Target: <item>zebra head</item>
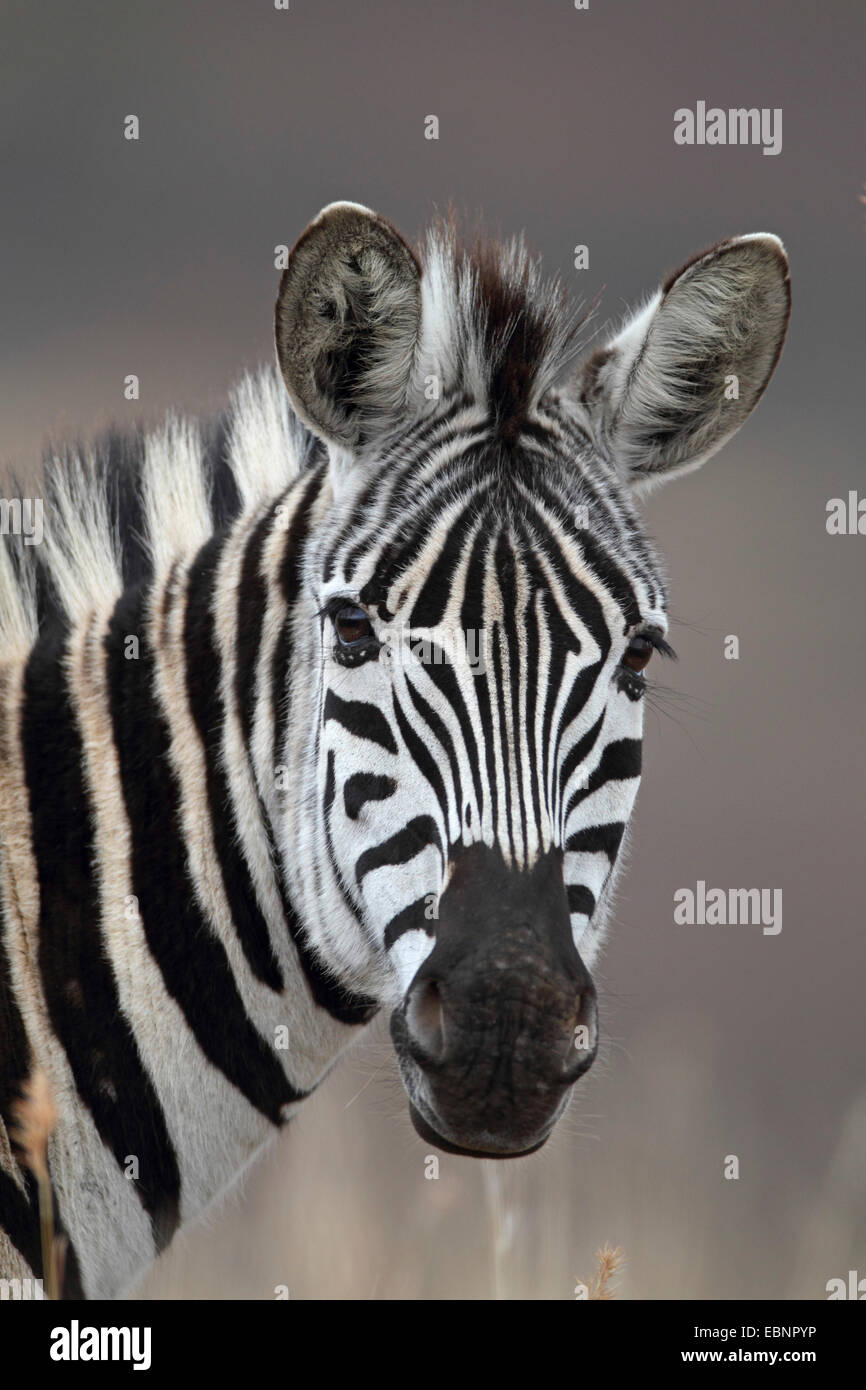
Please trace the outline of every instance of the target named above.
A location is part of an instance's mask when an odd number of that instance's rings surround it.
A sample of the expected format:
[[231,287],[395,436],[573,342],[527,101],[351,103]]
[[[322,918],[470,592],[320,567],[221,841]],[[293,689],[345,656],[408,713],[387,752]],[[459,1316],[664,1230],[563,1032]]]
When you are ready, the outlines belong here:
[[779,358],[789,314],[788,264],[780,241],[765,233],[726,240],[684,265],[606,345],[576,366],[577,323],[556,284],[545,284],[522,244],[464,246],[446,223],[433,230],[419,259],[386,220],[356,204],[326,207],[296,244],[283,277],[276,309],[276,350],[293,408],[326,447],[304,520],[303,600],[295,617],[292,733],[303,794],[285,839],[295,847],[294,883],[310,938],[336,977],[391,1009],[391,1031],[417,1132],[443,1149],[486,1156],[526,1154],[544,1142],[597,1049],[596,995],[590,973],[602,943],[616,868],[640,780],[644,669],[655,653],[669,655],[664,578],[633,501],[654,484],[698,467],[736,431],[759,399]]

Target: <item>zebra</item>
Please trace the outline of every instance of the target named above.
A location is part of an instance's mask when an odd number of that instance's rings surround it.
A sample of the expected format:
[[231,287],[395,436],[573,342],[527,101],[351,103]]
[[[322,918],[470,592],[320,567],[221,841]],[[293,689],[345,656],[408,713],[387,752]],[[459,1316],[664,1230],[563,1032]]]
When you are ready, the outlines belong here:
[[289,1119],[378,1012],[385,1011],[415,1131],[441,1152],[494,1159],[530,1154],[545,1144],[599,1045],[594,969],[611,915],[612,891],[640,778],[643,700],[649,659],[668,657],[665,575],[636,503],[656,485],[697,468],[735,433],[761,397],[781,353],[790,311],[789,266],[781,241],[764,232],[730,238],[693,257],[594,349],[561,279],[547,279],[521,236],[503,243],[439,217],[414,250],[386,219],[357,203],[328,204],[295,243],[281,277],[275,315],[276,363],[240,380],[223,414],[206,423],[170,414],[162,424],[55,451],[46,462],[43,544],[0,547],[0,1273],[9,1278],[43,1275],[35,1183],[15,1143],[11,1114],[22,1084],[37,1068],[48,1078],[58,1114],[48,1151],[57,1227],[66,1242],[62,1296],[94,1298],[122,1295],[184,1226],[202,1213]]

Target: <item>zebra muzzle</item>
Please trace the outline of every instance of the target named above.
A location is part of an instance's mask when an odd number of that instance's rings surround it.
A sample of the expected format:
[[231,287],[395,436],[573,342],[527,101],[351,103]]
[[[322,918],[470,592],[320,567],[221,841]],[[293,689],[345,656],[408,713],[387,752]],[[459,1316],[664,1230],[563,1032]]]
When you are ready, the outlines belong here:
[[540,857],[528,871],[507,866],[498,851],[476,844],[461,852],[441,903],[434,948],[417,972],[391,1022],[391,1031],[409,1097],[412,1120],[421,1137],[448,1151],[491,1157],[519,1156],[542,1146],[567,1104],[572,1084],[589,1068],[596,1054],[598,1035],[595,987],[574,945],[560,859],[554,854]]

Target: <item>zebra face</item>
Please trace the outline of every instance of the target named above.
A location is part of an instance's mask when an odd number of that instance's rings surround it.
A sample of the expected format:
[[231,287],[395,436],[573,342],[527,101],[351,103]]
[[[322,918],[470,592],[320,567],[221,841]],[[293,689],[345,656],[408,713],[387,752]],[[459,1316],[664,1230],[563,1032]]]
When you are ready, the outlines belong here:
[[[580,531],[556,519],[566,513],[547,496],[488,494],[489,465],[480,445],[459,491],[452,475],[448,519],[401,546],[397,537],[354,570],[344,553],[337,563],[339,574],[320,593],[323,688],[314,775],[322,811],[322,839],[347,906],[386,961],[392,1033],[418,1128],[431,1140],[474,1152],[522,1152],[542,1142],[564,1105],[571,1085],[590,1065],[597,1047],[596,999],[589,969],[598,951],[616,859],[639,783],[644,667],[664,626],[660,586],[643,547],[629,546],[634,568],[627,595],[609,588],[612,558],[598,538],[604,518]],[[423,496],[398,508],[403,522],[427,510]],[[400,464],[381,471],[377,490],[388,492]],[[548,479],[556,475],[553,438],[545,456]]]
[[[632,498],[661,476],[694,468],[733,432],[758,399],[778,357],[787,316],[786,262],[774,237],[724,243],[686,267],[616,338],[566,381],[576,330],[555,288],[544,286],[522,249],[463,251],[447,230],[433,234],[422,267],[388,223],[354,204],[326,208],[294,249],[277,304],[277,351],[293,406],[329,447],[318,520],[305,554],[304,721],[297,729],[307,810],[315,810],[304,844],[312,867],[301,890],[310,937],[336,976],[391,1008],[391,1031],[416,1130],[428,1141],[455,1152],[504,1157],[530,1152],[544,1143],[597,1050],[596,996],[590,973],[603,937],[618,859],[640,776],[644,670],[655,650],[667,654],[664,583]],[[733,374],[740,394],[721,410],[723,384]]]

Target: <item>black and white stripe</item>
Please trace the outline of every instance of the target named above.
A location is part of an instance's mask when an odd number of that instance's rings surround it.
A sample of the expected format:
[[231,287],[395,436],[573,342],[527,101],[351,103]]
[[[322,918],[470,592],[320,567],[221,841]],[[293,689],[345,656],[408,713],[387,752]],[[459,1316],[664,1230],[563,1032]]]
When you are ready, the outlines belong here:
[[[557,861],[575,946],[588,966],[597,954],[641,769],[641,679],[622,662],[636,633],[663,645],[666,586],[633,502],[635,487],[701,462],[745,418],[767,381],[784,328],[776,239],[740,238],[695,261],[580,373],[574,370],[576,322],[520,246],[462,248],[452,229],[437,228],[418,262],[383,219],[347,203],[326,210],[297,245],[278,301],[277,346],[288,396],[276,371],[244,380],[224,417],[206,428],[172,418],[160,432],[108,439],[49,462],[43,555],[0,553],[0,1275],[42,1272],[33,1185],[7,1139],[15,1090],[36,1064],[47,1072],[61,1116],[49,1150],[59,1225],[69,1239],[65,1296],[106,1296],[125,1288],[182,1224],[204,1209],[291,1114],[379,1007],[397,1008],[436,941],[437,912],[464,852],[487,845],[516,876]],[[764,318],[736,358],[746,407],[723,420],[709,375],[693,371],[684,398],[671,332],[684,322],[720,372],[727,324],[760,305]],[[362,607],[374,646],[356,663],[341,653],[331,618],[339,599]],[[465,635],[483,640],[484,670],[471,669]]]

